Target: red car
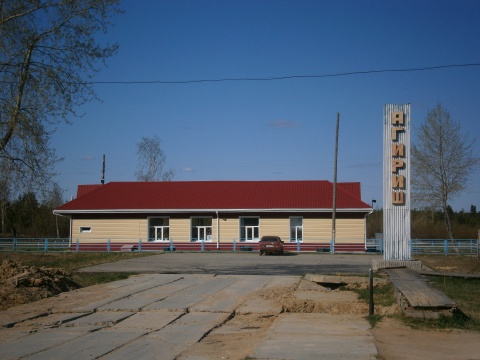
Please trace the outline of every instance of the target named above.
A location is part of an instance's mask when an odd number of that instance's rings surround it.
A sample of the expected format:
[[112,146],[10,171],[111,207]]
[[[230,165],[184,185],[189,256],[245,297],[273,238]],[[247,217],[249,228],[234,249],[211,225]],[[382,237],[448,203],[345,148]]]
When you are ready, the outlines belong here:
[[266,254],[269,253],[278,253],[283,254],[284,250],[283,249],[283,244],[284,242],[277,236],[263,236],[259,242],[259,247],[260,255]]

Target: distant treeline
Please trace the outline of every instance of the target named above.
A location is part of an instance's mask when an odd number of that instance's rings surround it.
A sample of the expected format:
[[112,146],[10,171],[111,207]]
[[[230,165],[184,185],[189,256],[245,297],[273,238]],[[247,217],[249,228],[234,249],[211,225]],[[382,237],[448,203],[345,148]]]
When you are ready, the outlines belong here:
[[[448,238],[445,222],[444,214],[440,211],[430,210],[411,210],[411,237],[421,239],[443,239]],[[477,212],[476,206],[472,205],[469,212],[464,211],[454,212],[450,205],[448,208],[452,224],[454,238],[459,239],[477,239],[480,226],[480,212]],[[373,211],[367,218],[367,238],[374,238],[375,234],[383,232],[383,209]]]
[[39,202],[34,192],[29,192],[19,196],[15,201],[3,201],[0,205],[0,233],[2,237],[61,237],[69,237],[69,219],[65,217],[57,216],[53,214],[53,209],[59,206],[60,204],[53,202],[49,199]]

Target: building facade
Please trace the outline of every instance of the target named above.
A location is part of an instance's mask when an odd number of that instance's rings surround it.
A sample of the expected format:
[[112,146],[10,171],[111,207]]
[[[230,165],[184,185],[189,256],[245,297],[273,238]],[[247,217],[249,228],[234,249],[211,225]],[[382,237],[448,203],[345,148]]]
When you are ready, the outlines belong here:
[[[297,247],[300,243],[303,251],[313,251],[330,248],[332,236],[332,204],[333,184],[328,181],[209,181],[173,182],[113,182],[102,185],[79,185],[77,198],[54,210],[55,215],[70,217],[70,236],[72,243],[85,245],[111,242],[117,244],[130,244],[140,242],[144,248],[155,250],[174,243],[177,250],[197,250],[200,245],[206,250],[228,250],[237,245],[254,249],[263,235],[276,235],[281,237],[287,247]],[[360,183],[338,183],[337,188],[336,227],[335,246],[336,250],[365,251],[365,237],[366,217],[373,209],[361,199]]]

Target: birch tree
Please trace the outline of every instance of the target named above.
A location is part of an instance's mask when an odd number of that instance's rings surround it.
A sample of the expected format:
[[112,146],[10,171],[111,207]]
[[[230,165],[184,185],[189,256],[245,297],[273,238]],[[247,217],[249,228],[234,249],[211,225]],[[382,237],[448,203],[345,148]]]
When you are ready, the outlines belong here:
[[460,125],[452,119],[449,112],[439,103],[436,107],[429,111],[424,123],[418,128],[417,140],[411,150],[411,162],[413,175],[412,182],[412,196],[414,203],[418,205],[442,210],[444,215],[446,230],[449,238],[454,239],[448,208],[449,203],[452,199],[466,189],[472,174],[479,161],[474,156],[474,142],[467,134],[462,133]]
[[50,139],[57,125],[62,122],[70,122],[71,118],[76,116],[77,107],[95,98],[95,93],[90,79],[99,69],[98,65],[117,52],[117,45],[102,45],[98,43],[96,35],[99,31],[106,31],[112,15],[119,12],[119,0],[0,0],[0,161],[9,163],[7,168],[11,169],[10,180],[14,181],[18,190],[22,185],[30,190],[36,185],[41,186],[49,184],[54,172],[54,166],[59,160],[50,144]]
[[156,136],[150,138],[146,137],[142,137],[141,141],[137,145],[137,150],[138,162],[136,176],[138,181],[168,181],[172,180],[174,173],[173,169],[167,170],[164,169],[166,161],[166,156],[160,145],[160,139]]

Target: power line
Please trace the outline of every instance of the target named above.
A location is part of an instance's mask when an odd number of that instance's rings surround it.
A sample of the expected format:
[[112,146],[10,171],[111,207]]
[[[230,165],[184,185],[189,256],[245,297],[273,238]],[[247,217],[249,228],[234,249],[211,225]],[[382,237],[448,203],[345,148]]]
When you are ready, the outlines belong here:
[[300,75],[294,75],[270,77],[250,77],[230,78],[208,79],[184,80],[157,80],[137,81],[139,80],[131,81],[99,81],[85,82],[85,84],[123,84],[127,85],[134,84],[187,84],[202,83],[252,81],[273,81],[295,79],[307,79],[350,76],[355,75],[360,75],[384,73],[405,72],[430,71],[449,68],[468,67],[475,67],[480,66],[480,63],[470,63],[468,64],[456,64],[442,65],[426,67],[394,69],[368,70],[326,74]]

